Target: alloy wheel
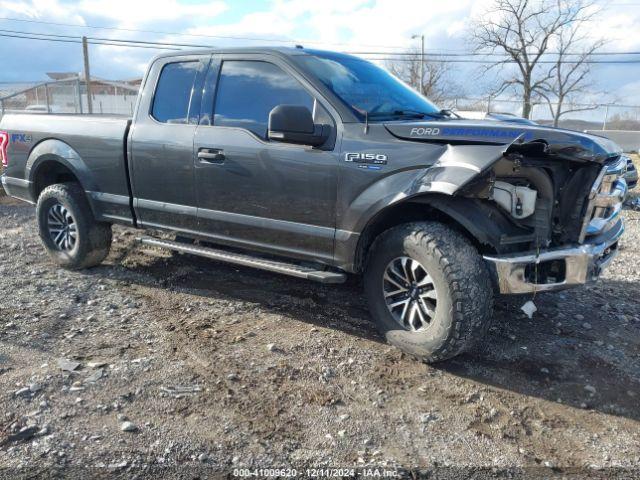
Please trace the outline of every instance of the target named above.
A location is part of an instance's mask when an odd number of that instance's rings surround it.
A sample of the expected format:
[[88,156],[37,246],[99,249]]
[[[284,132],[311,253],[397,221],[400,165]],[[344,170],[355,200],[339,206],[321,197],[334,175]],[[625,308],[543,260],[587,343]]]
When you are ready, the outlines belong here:
[[397,323],[407,330],[417,332],[426,329],[435,316],[437,304],[437,292],[432,278],[422,264],[412,258],[404,256],[392,260],[385,269],[383,280],[383,292],[387,308]]
[[75,247],[77,240],[77,225],[74,218],[66,207],[61,204],[57,203],[50,208],[47,215],[47,226],[50,237],[58,250],[63,251],[71,251]]

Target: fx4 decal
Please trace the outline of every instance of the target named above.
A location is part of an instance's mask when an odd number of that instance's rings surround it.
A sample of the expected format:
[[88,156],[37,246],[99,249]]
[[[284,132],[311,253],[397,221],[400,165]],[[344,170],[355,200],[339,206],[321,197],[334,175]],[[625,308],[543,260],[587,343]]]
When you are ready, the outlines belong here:
[[31,143],[32,141],[32,136],[29,134],[18,133],[15,133],[11,134],[11,143]]

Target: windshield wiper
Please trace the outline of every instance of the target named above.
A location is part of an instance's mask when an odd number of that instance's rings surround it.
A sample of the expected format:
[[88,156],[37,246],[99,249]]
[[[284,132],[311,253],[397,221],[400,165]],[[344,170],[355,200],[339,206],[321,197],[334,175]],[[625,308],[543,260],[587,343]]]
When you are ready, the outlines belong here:
[[449,109],[443,109],[439,111],[440,116],[445,117],[451,118],[455,116],[455,117],[461,119],[459,118],[463,118],[455,112]]
[[407,109],[399,109],[394,111],[386,112],[369,112],[368,115],[369,118],[387,117],[399,117],[422,118],[428,117],[435,118],[442,118],[445,116],[438,112],[424,112],[415,110]]

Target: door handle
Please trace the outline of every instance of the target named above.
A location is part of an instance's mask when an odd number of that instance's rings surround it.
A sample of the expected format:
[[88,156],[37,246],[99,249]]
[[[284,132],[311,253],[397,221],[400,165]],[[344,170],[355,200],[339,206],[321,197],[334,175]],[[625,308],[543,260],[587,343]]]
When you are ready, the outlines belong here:
[[220,164],[225,162],[226,158],[222,149],[218,149],[201,148],[203,149],[199,149],[197,156],[198,160],[203,163]]

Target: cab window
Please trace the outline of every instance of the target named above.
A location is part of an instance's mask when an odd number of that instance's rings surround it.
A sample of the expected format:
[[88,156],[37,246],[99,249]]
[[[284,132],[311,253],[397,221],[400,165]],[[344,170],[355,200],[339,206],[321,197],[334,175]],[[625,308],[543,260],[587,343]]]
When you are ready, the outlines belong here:
[[223,62],[219,80],[215,105],[214,126],[239,127],[250,131],[262,139],[267,139],[268,121],[270,111],[275,107],[282,104],[307,106],[311,112],[318,111],[322,108],[318,104],[314,110],[315,100],[302,86],[296,79],[277,66],[267,62],[257,61],[233,60]]
[[182,62],[170,63],[164,66],[160,75],[154,98],[152,110],[152,116],[158,121],[163,123],[184,124],[188,124],[189,108],[195,78],[198,71],[200,63],[196,61],[190,61],[188,62]]

